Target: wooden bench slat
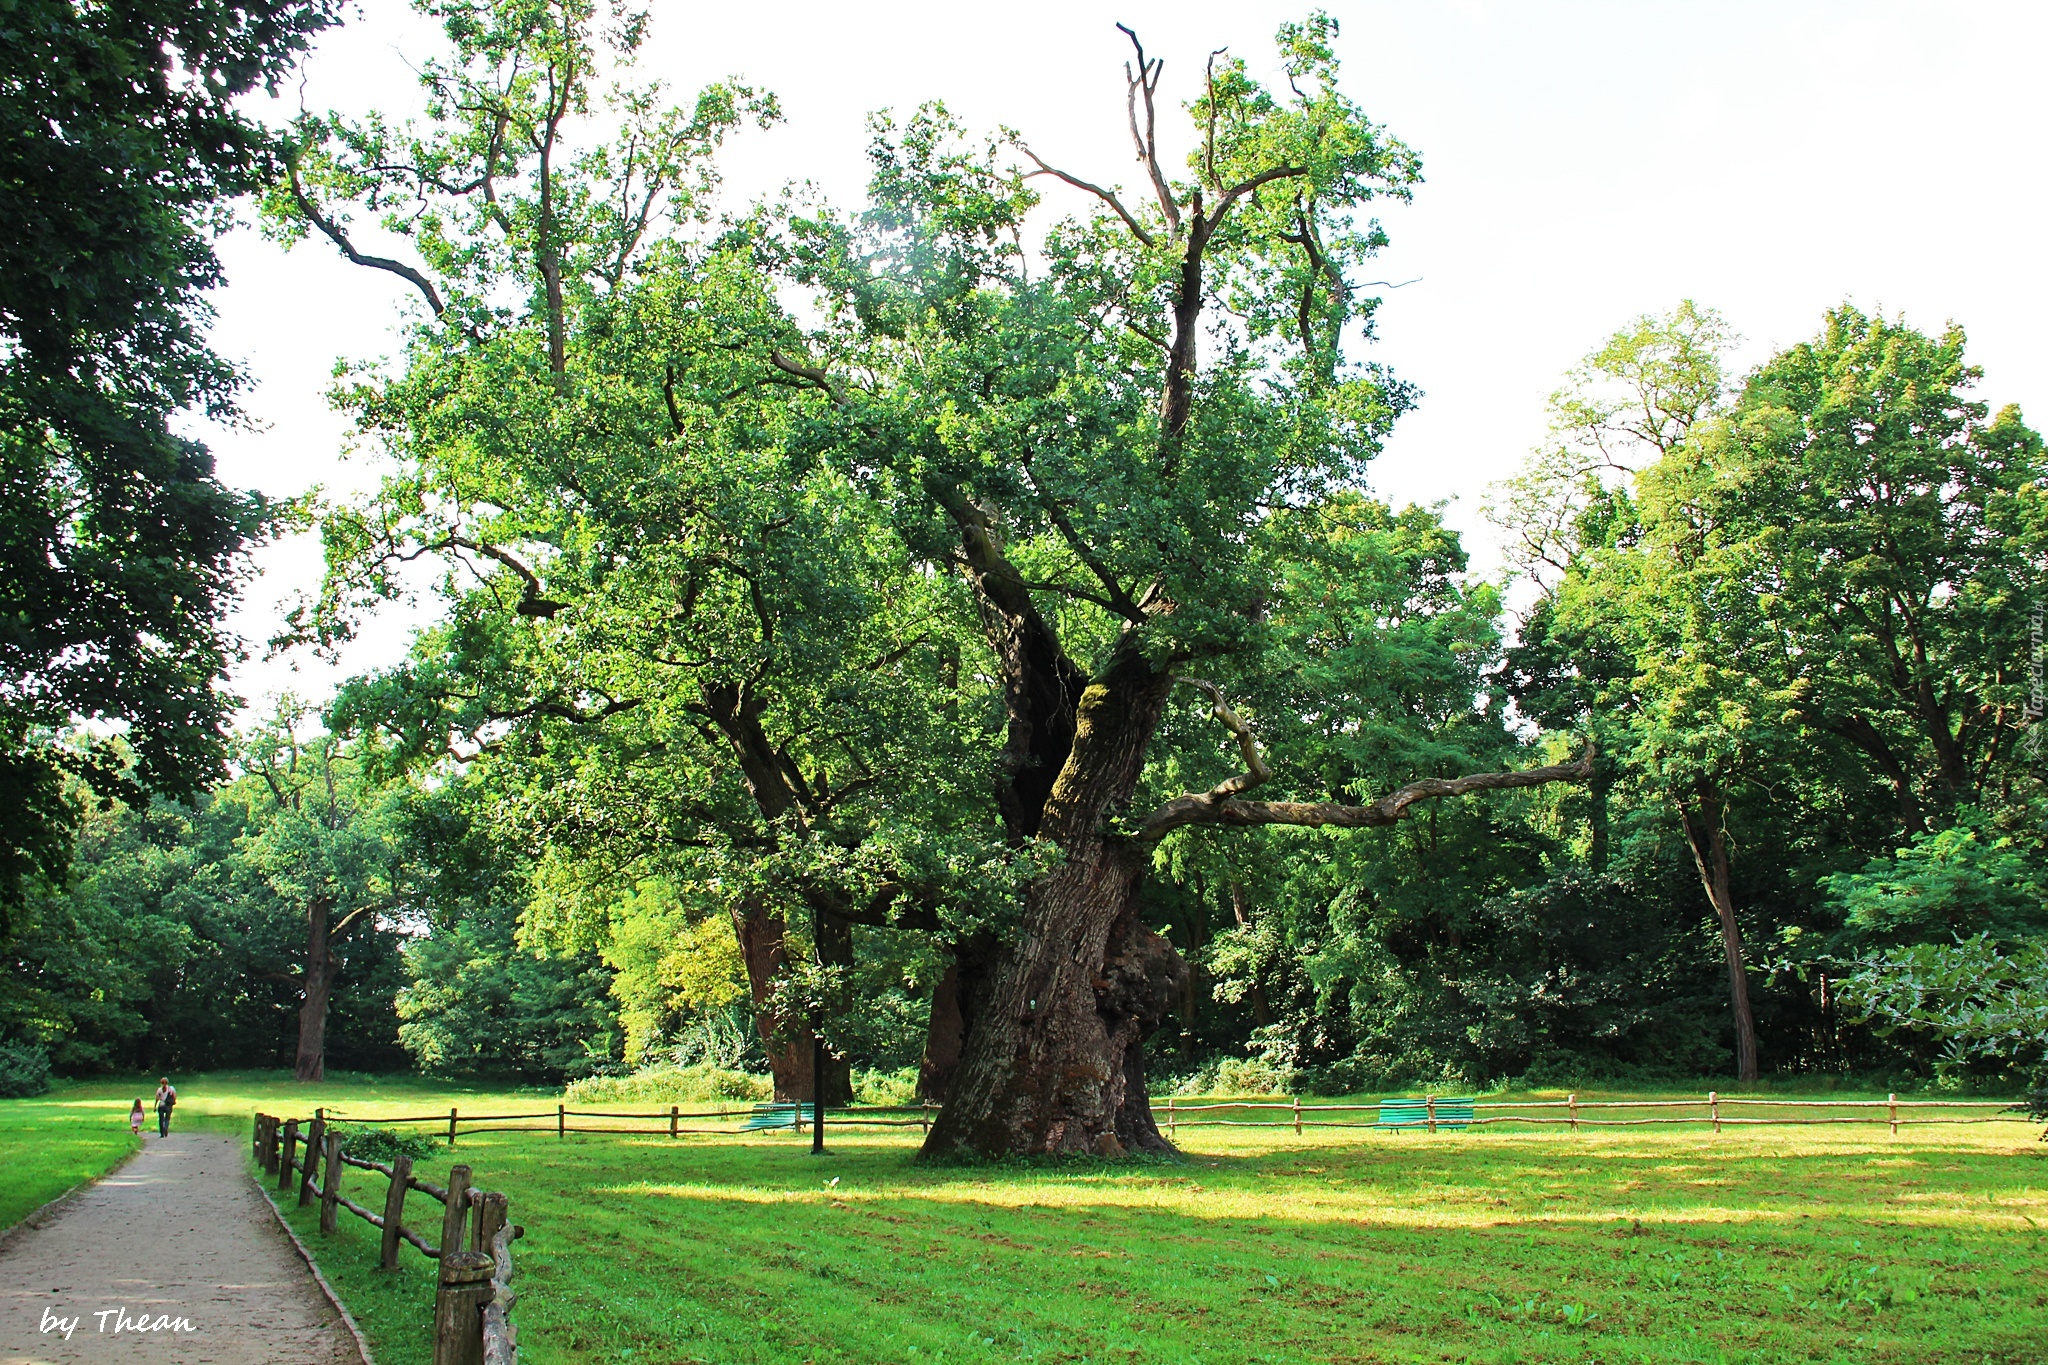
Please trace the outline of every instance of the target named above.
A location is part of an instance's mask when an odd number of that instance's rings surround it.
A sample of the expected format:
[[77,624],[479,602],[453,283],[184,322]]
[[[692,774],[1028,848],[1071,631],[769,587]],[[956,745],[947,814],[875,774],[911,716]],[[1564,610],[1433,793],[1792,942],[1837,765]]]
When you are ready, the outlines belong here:
[[[1418,1127],[1426,1128],[1430,1125],[1429,1101],[1425,1098],[1382,1100],[1378,1108],[1378,1120],[1374,1127],[1387,1129]],[[1435,1101],[1435,1123],[1438,1128],[1464,1128],[1475,1121],[1474,1099],[1468,1098],[1440,1098]]]
[[809,1123],[815,1118],[814,1106],[810,1104],[780,1103],[759,1103],[753,1106],[752,1115],[743,1123],[741,1131],[748,1131],[795,1126],[799,1122]]

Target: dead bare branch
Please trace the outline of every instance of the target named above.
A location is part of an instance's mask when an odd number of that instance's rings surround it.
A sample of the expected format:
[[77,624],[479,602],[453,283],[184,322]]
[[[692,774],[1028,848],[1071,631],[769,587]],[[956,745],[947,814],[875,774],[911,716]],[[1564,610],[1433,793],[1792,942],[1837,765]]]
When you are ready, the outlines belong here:
[[1018,149],[1039,168],[1025,177],[1029,179],[1039,175],[1048,175],[1096,196],[1110,207],[1145,247],[1154,245],[1154,238],[1125,207],[1114,192],[1047,164],[1029,148],[1020,145]]
[[[1138,63],[1136,74],[1126,63],[1127,101],[1130,129],[1135,144],[1137,159],[1144,165],[1173,237],[1178,238],[1183,230],[1180,210],[1157,155],[1155,95],[1163,69],[1163,59],[1147,59],[1141,43],[1133,29],[1120,23],[1115,26],[1131,40]],[[1137,105],[1141,95],[1145,106],[1145,124],[1140,130]]]

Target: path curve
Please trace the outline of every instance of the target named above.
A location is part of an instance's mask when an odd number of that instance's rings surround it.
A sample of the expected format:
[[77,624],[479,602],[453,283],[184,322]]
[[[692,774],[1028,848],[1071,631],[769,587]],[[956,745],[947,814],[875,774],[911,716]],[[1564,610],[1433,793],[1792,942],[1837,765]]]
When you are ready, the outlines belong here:
[[[68,1201],[40,1227],[20,1229],[0,1254],[0,1365],[130,1360],[187,1365],[364,1365],[353,1340],[245,1172],[244,1144],[233,1137],[196,1131],[148,1138],[140,1155]],[[54,1319],[77,1320],[67,1341],[60,1326],[44,1327]]]

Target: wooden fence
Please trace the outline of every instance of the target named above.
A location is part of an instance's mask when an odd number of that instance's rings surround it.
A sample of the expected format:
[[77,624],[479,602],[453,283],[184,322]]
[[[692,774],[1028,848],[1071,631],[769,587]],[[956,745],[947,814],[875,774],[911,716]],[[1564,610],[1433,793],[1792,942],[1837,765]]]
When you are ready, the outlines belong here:
[[[411,1157],[401,1156],[388,1165],[347,1155],[324,1110],[316,1110],[301,1139],[301,1121],[259,1113],[254,1116],[253,1152],[262,1169],[276,1177],[278,1192],[287,1193],[296,1180],[300,1207],[319,1200],[319,1229],[324,1236],[338,1229],[338,1210],[344,1209],[382,1231],[379,1264],[386,1271],[397,1268],[402,1242],[439,1263],[434,1324],[433,1365],[517,1365],[516,1335],[509,1314],[515,1302],[511,1245],[525,1230],[509,1222],[509,1200],[505,1194],[474,1189],[469,1165],[454,1165],[446,1189],[414,1177]],[[380,1174],[388,1182],[381,1215],[342,1195],[343,1172],[350,1167]],[[439,1245],[430,1244],[419,1231],[403,1223],[405,1203],[410,1192],[426,1195],[443,1205]]]
[[[391,1117],[327,1113],[332,1121],[380,1125],[433,1125],[452,1147],[460,1136],[499,1132],[552,1133],[560,1138],[572,1133],[596,1133],[680,1136],[693,1134],[736,1136],[750,1132],[783,1130],[806,1131],[808,1105],[752,1105],[685,1112],[680,1106],[645,1112],[573,1110],[559,1103],[553,1110],[510,1114],[462,1114],[456,1106],[443,1113]],[[935,1104],[827,1109],[827,1127],[917,1127],[926,1131],[937,1111]],[[790,1110],[771,1123],[760,1122],[760,1110]],[[721,1126],[701,1126],[715,1119]]]
[[[1298,1095],[1287,1099],[1185,1102],[1175,1097],[1153,1102],[1155,1118],[1163,1122],[1170,1136],[1181,1126],[1292,1126],[1296,1134],[1309,1127],[1423,1128],[1427,1131],[1507,1123],[1566,1125],[1569,1129],[1683,1124],[1710,1125],[1717,1134],[1726,1125],[1746,1126],[1883,1123],[1894,1136],[1902,1126],[2028,1120],[2023,1107],[2010,1101],[1944,1100],[1900,1100],[1895,1093],[1882,1100],[1830,1100],[1729,1097],[1710,1091],[1704,1097],[1661,1100],[1582,1100],[1576,1093],[1555,1101],[1483,1101],[1426,1096],[1396,1101],[1338,1104],[1304,1103]],[[1399,1106],[1400,1122],[1386,1122],[1381,1109]],[[1247,1118],[1221,1117],[1227,1110],[1252,1114]],[[1928,1111],[1969,1111],[1956,1118]],[[1345,1114],[1372,1114],[1371,1118],[1339,1118]],[[1616,1114],[1612,1117],[1588,1117],[1590,1113]],[[1829,1111],[1816,1116],[1794,1111]]]
[[[1700,1098],[1645,1100],[1589,1100],[1574,1094],[1555,1101],[1489,1101],[1431,1096],[1350,1104],[1305,1102],[1300,1098],[1186,1101],[1174,1096],[1152,1101],[1155,1118],[1172,1136],[1180,1126],[1291,1126],[1297,1134],[1308,1128],[1458,1129],[1497,1124],[1559,1125],[1570,1129],[1659,1125],[1748,1126],[1882,1123],[1895,1135],[1904,1126],[2028,1120],[2011,1101],[1927,1099],[1832,1100],[1731,1097],[1710,1091]],[[762,1106],[684,1111],[678,1106],[647,1112],[573,1110],[559,1103],[554,1110],[515,1114],[463,1114],[454,1106],[445,1113],[384,1117],[329,1115],[334,1120],[389,1125],[430,1125],[453,1146],[461,1135],[499,1132],[584,1133],[735,1136],[781,1128],[805,1130],[802,1109],[771,1125],[758,1121]],[[827,1126],[929,1128],[940,1106],[928,1104],[828,1110]]]

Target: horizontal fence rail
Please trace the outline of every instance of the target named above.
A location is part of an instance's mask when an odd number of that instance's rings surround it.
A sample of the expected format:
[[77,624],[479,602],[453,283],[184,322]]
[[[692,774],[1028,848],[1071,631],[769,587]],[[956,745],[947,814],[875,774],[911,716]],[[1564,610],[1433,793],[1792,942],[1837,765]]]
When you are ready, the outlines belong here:
[[[1709,1091],[1704,1097],[1654,1100],[1588,1100],[1573,1094],[1555,1101],[1485,1101],[1462,1097],[1425,1096],[1355,1103],[1303,1103],[1299,1098],[1181,1102],[1177,1096],[1151,1102],[1155,1119],[1164,1123],[1170,1135],[1180,1126],[1291,1127],[1298,1133],[1310,1127],[1361,1127],[1399,1131],[1418,1127],[1430,1132],[1509,1123],[1566,1125],[1569,1129],[1683,1124],[1708,1125],[1717,1133],[1726,1125],[1759,1126],[1884,1123],[1894,1136],[1902,1126],[1973,1124],[2003,1121],[2030,1122],[2025,1105],[2003,1100],[1899,1099],[1895,1093],[1882,1100],[1832,1100],[1731,1097]],[[1743,1110],[1845,1110],[1817,1115],[1731,1112]],[[1593,1112],[1656,1111],[1627,1117],[1591,1117]],[[1252,1117],[1220,1117],[1225,1112],[1247,1113]],[[1965,1111],[1954,1117],[1925,1111]],[[1341,1114],[1373,1115],[1369,1118],[1337,1118]]]
[[[1344,1128],[1437,1132],[1506,1124],[1553,1125],[1571,1129],[1687,1125],[1723,1127],[1883,1124],[1895,1135],[1899,1128],[2028,1120],[2024,1106],[2003,1100],[1925,1099],[1797,1099],[1723,1095],[1711,1091],[1698,1098],[1598,1100],[1572,1094],[1560,1100],[1483,1100],[1465,1097],[1421,1096],[1346,1103],[1304,1102],[1300,1097],[1185,1101],[1175,1096],[1152,1100],[1153,1117],[1172,1135],[1181,1126]],[[328,1113],[332,1121],[395,1126],[430,1125],[453,1146],[460,1136],[489,1133],[594,1134],[657,1136],[739,1136],[759,1132],[807,1130],[810,1105],[760,1104],[688,1110],[582,1110],[560,1105],[548,1112],[464,1114],[454,1107],[444,1113],[380,1116]],[[855,1127],[915,1127],[927,1132],[941,1106],[929,1104],[827,1109],[827,1125]]]
[[[348,1155],[333,1124],[340,1120],[318,1109],[306,1127],[301,1151],[301,1119],[255,1114],[251,1149],[260,1168],[276,1178],[279,1193],[288,1192],[296,1179],[300,1207],[319,1200],[319,1232],[329,1236],[338,1229],[338,1211],[345,1210],[381,1231],[379,1268],[397,1269],[401,1243],[438,1262],[433,1365],[517,1365],[516,1332],[508,1316],[515,1302],[511,1245],[525,1229],[510,1223],[508,1195],[473,1188],[471,1167],[454,1165],[446,1188],[413,1176],[411,1157],[399,1156],[387,1164]],[[343,1174],[348,1167],[379,1174],[388,1182],[382,1213],[367,1208],[341,1193]],[[415,1191],[442,1204],[439,1245],[431,1244],[420,1231],[403,1223],[405,1201]]]
[[[561,1138],[573,1133],[656,1136],[711,1135],[737,1136],[752,1132],[781,1131],[806,1132],[811,1122],[811,1105],[765,1102],[741,1106],[729,1105],[714,1109],[684,1110],[679,1106],[649,1111],[582,1110],[560,1105],[552,1110],[504,1114],[464,1114],[455,1106],[444,1113],[376,1116],[327,1111],[329,1121],[384,1126],[432,1126],[453,1146],[461,1136],[488,1133],[551,1133]],[[833,1127],[914,1127],[927,1131],[938,1110],[936,1104],[827,1108],[826,1122]],[[708,1121],[737,1126],[701,1126]]]

